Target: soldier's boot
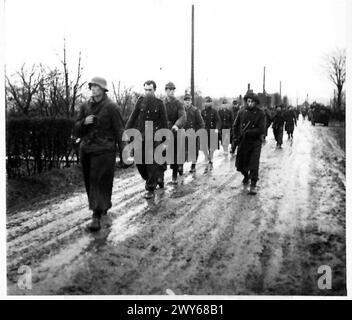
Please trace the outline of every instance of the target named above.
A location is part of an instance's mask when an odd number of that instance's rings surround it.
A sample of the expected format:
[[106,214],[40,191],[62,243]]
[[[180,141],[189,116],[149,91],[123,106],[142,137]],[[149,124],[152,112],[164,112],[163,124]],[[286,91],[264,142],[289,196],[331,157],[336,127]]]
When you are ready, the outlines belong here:
[[103,210],[101,214],[102,216],[106,216],[107,214],[107,210]]
[[248,193],[250,195],[256,195],[257,193],[256,182],[251,182],[250,189]]
[[244,185],[248,185],[249,183],[249,175],[248,174],[244,174],[244,179],[243,177],[242,184]]
[[196,172],[196,164],[192,163],[190,171],[190,173],[192,173]]
[[209,170],[211,171],[213,168],[213,162],[211,161],[209,161]]
[[144,196],[145,199],[150,199],[154,197],[154,191],[149,190],[145,192],[143,196]]
[[95,232],[101,229],[101,226],[100,221],[102,212],[95,210],[93,213],[92,220],[88,227],[90,231]]

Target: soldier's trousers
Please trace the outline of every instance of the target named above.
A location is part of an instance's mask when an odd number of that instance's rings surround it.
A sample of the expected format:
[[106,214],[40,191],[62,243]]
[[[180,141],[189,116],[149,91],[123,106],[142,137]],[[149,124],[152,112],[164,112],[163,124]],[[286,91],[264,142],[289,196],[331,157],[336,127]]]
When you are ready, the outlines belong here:
[[136,164],[137,168],[142,178],[146,181],[145,184],[145,190],[153,192],[156,188],[157,184],[161,174],[161,170],[160,165],[156,164]]
[[261,150],[261,141],[258,142],[245,144],[241,143],[238,149],[236,160],[237,171],[240,171],[244,176],[248,176],[251,180],[251,184],[256,184],[257,180],[260,180],[258,175],[259,171],[259,165]]
[[[141,176],[145,181],[145,189],[152,192],[155,190],[157,185],[159,181],[163,181],[164,169],[165,171],[164,165],[160,165],[155,162],[151,164],[145,164],[145,143],[143,140],[142,147],[142,164],[136,164],[138,170]],[[155,147],[151,150],[147,150],[147,152],[154,153],[154,149]]]
[[[178,171],[182,168],[183,168],[183,163],[178,163],[178,149],[178,144],[177,133],[174,133],[174,163],[169,165],[171,166],[170,167],[173,171],[173,172],[177,174]],[[184,145],[180,145],[181,149],[185,146]]]
[[95,212],[101,212],[111,208],[111,198],[114,174],[114,168],[116,160],[116,152],[106,152],[99,154],[87,153],[81,150],[80,156],[85,186],[89,202],[89,209]]
[[189,143],[188,142],[188,137],[186,137],[185,142],[185,147],[184,145],[185,151],[185,162],[189,162],[196,163],[198,159],[199,155],[200,146],[200,142],[199,137],[196,138],[195,153],[195,159],[191,159],[191,156],[189,155],[188,148]]
[[282,142],[283,136],[283,126],[278,126],[280,127],[275,127],[273,128],[273,132],[275,139],[277,143],[277,144],[282,145],[283,141]]
[[[219,136],[219,141],[223,147],[225,152],[226,150],[227,152],[228,146],[230,143],[232,146],[231,140],[232,142],[232,137],[231,128],[229,127],[224,127],[219,130],[218,138]],[[223,136],[223,134],[222,130],[229,130],[230,132],[229,136]]]

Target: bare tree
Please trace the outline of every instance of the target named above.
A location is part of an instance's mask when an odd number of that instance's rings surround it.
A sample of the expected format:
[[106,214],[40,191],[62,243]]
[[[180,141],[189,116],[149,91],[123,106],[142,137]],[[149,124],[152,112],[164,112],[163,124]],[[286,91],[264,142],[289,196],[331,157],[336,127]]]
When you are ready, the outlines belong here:
[[8,84],[7,91],[10,95],[9,99],[13,101],[16,108],[21,112],[26,115],[28,115],[32,106],[32,101],[34,96],[38,91],[41,81],[42,76],[40,70],[37,65],[33,65],[28,70],[24,63],[19,71],[13,76],[18,75],[19,79],[18,83],[12,82],[8,76],[6,76],[7,84]]
[[70,74],[67,62],[66,39],[64,39],[63,58],[61,62],[63,66],[64,78],[64,84],[65,94],[64,98],[65,104],[65,109],[66,107],[65,113],[66,117],[74,117],[75,107],[77,100],[80,96],[79,92],[82,87],[86,82],[80,83],[82,70],[81,59],[81,52],[79,52],[78,62],[77,67],[77,73],[75,81],[70,80]]
[[342,91],[346,78],[346,49],[337,49],[330,54],[326,56],[326,68],[328,77],[335,85],[337,90],[336,94],[337,98],[337,111],[341,114],[342,98]]
[[121,110],[121,114],[124,120],[125,121],[129,116],[132,108],[132,104],[133,96],[132,89],[131,87],[127,88],[126,89],[125,85],[123,89],[121,89],[121,83],[119,80],[117,89],[116,91],[115,85],[112,81],[113,92],[115,99],[116,103],[117,103]]
[[62,73],[58,68],[52,69],[45,68],[42,66],[41,77],[35,104],[37,108],[37,113],[41,116],[52,117],[56,117],[59,115],[66,116],[66,104],[64,100],[64,90],[62,78]]

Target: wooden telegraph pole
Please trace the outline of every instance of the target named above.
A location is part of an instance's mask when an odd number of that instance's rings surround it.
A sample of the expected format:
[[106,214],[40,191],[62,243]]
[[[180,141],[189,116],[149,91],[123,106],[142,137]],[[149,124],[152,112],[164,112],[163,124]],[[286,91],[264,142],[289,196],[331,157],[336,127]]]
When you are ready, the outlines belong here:
[[194,82],[194,5],[192,5],[192,23],[191,30],[192,34],[191,47],[191,91],[192,101],[195,106],[195,101]]
[[266,94],[265,89],[265,77],[266,67],[264,66],[263,81],[263,94],[265,95]]

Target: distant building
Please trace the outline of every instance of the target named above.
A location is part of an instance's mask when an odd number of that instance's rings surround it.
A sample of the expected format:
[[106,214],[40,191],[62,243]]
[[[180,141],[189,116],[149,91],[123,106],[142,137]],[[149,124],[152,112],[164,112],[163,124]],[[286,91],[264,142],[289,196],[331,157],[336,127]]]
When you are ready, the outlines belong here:
[[260,105],[265,106],[271,106],[271,102],[272,98],[271,95],[262,93],[258,93],[258,97],[260,101]]

